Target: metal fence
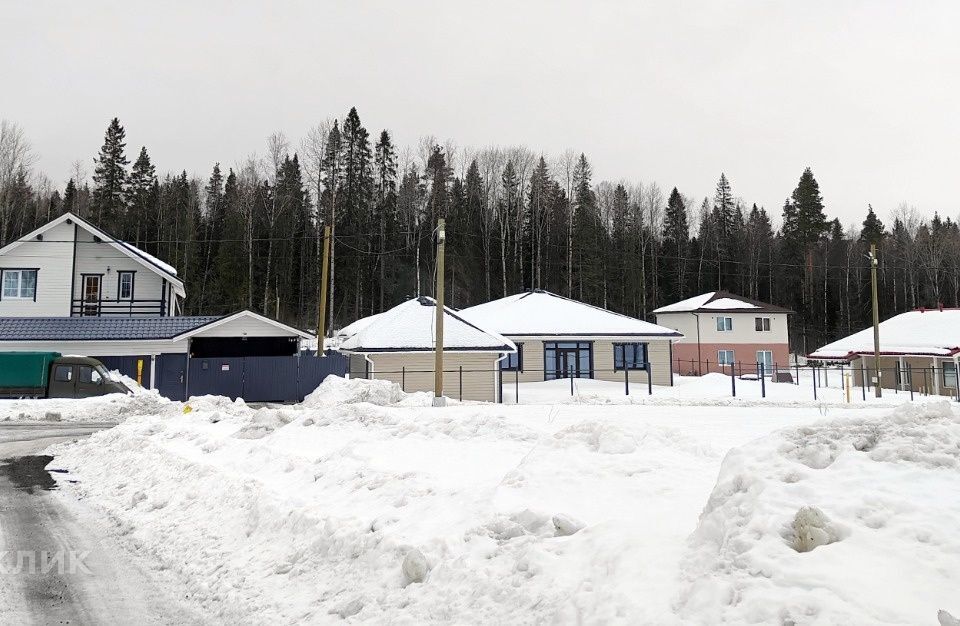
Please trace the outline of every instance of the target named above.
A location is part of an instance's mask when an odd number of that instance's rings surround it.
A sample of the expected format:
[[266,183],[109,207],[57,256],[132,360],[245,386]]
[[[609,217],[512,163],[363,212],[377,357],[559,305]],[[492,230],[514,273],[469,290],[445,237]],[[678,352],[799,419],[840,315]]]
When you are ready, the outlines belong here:
[[[878,383],[884,397],[908,395],[910,400],[926,396],[938,396],[958,400],[956,371],[951,366],[918,368],[913,366],[882,368],[878,371],[867,366],[799,364],[786,365],[738,362],[729,364],[711,364],[709,373],[723,375],[729,382],[722,388],[691,388],[690,395],[676,396],[695,400],[699,389],[704,398],[730,398],[865,402],[875,400]],[[642,369],[595,369],[575,375],[561,371],[526,368],[522,371],[457,367],[444,370],[444,395],[454,399],[464,400],[464,380],[474,376],[491,376],[494,382],[493,401],[520,403],[525,393],[530,398],[534,388],[524,386],[552,380],[559,381],[554,393],[575,396],[581,393],[578,383],[591,379],[619,385],[621,392],[614,392],[614,386],[601,391],[612,395],[670,396],[672,390],[680,391],[699,377],[684,376],[683,385],[655,385],[649,363]],[[404,391],[432,391],[433,369],[405,367],[398,370],[378,370],[363,377],[391,380],[398,383]],[[429,374],[431,385],[411,385],[411,380]],[[542,387],[534,394],[542,400],[545,392]],[[536,381],[529,381],[531,372],[538,375]],[[704,374],[708,373],[707,364],[703,362]]]

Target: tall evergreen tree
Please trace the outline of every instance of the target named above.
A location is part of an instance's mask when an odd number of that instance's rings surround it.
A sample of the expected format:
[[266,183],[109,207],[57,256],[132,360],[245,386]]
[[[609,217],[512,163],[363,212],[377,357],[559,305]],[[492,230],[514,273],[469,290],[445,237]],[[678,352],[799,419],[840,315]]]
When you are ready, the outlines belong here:
[[125,215],[125,209],[127,174],[126,167],[129,163],[124,154],[125,144],[125,130],[120,124],[119,119],[114,117],[106,130],[104,143],[96,160],[93,178],[95,185],[93,193],[93,208],[96,221],[102,226],[114,228]]
[[663,234],[663,249],[667,260],[666,267],[672,267],[674,271],[665,277],[664,286],[666,298],[671,301],[683,299],[684,295],[684,285],[689,244],[689,229],[687,211],[683,198],[675,186],[669,196],[664,219]]
[[868,213],[862,224],[860,239],[868,244],[873,244],[880,245],[885,235],[885,231],[883,223],[876,215],[871,205],[868,204]]

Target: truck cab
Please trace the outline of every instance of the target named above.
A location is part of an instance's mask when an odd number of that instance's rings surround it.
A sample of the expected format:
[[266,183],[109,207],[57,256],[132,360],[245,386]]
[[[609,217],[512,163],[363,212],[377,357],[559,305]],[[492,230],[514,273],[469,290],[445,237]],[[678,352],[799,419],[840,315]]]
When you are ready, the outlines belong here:
[[64,356],[56,352],[0,352],[0,398],[83,398],[116,393],[128,393],[129,389],[123,384],[112,379],[104,365],[96,359],[83,356]]
[[58,357],[51,366],[47,397],[54,398],[83,398],[104,395],[111,393],[125,393],[129,390],[122,384],[112,380],[103,364],[94,358],[75,356]]

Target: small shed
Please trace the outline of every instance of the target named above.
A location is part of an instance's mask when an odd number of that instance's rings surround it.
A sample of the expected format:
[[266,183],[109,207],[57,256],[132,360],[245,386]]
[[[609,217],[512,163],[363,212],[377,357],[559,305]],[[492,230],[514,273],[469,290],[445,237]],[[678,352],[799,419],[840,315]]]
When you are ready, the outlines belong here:
[[[387,311],[355,322],[340,332],[340,352],[350,356],[350,377],[390,380],[400,384],[405,391],[433,391],[436,343],[436,301],[428,297],[419,297],[407,301]],[[458,313],[444,307],[444,395],[456,399],[486,401],[497,401],[498,362],[516,350],[514,343],[498,334],[487,331],[464,319]]]

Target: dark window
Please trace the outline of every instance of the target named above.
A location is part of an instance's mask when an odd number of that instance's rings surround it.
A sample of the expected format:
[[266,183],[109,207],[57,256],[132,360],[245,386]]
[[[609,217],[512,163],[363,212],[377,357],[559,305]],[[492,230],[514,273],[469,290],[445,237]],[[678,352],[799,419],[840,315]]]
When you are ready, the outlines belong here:
[[621,371],[625,369],[638,370],[645,369],[647,364],[647,343],[614,343],[613,347],[614,353],[614,370]]
[[100,384],[102,377],[100,373],[92,367],[81,365],[79,368],[79,372],[78,379],[80,383],[95,384]]
[[71,382],[73,379],[73,367],[69,365],[58,365],[55,369],[54,379],[58,382]]
[[770,331],[771,327],[770,322],[770,318],[761,318],[757,317],[759,318],[755,318],[755,330],[759,332],[766,331]]
[[516,343],[517,352],[507,356],[502,363],[502,369],[505,371],[523,371],[523,343]]

